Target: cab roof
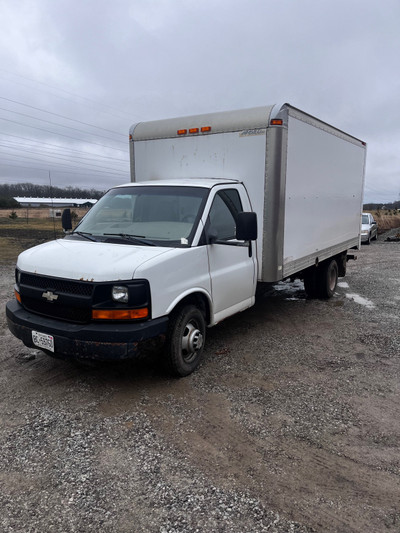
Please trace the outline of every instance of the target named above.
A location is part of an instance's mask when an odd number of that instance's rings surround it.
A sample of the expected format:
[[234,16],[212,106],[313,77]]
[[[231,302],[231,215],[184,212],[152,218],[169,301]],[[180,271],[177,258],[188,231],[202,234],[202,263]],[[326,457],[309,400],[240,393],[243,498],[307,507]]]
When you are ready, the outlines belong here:
[[123,184],[113,188],[135,187],[142,186],[175,186],[198,187],[208,188],[210,189],[217,185],[234,184],[240,183],[240,181],[235,179],[218,177],[216,178],[200,178],[170,179],[161,179],[137,182],[132,182]]

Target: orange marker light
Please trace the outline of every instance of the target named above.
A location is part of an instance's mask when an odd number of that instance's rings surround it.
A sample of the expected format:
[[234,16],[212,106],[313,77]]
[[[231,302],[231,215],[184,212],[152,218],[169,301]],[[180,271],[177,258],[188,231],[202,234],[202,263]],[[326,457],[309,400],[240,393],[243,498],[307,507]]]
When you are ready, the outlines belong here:
[[143,318],[147,318],[149,313],[147,308],[142,308],[138,309],[115,309],[111,310],[95,309],[92,310],[92,319],[99,320],[130,320]]
[[270,124],[271,125],[279,126],[283,125],[283,120],[281,119],[271,119]]
[[14,289],[14,293],[15,297],[19,303],[22,303],[20,294],[15,290]]
[[201,130],[202,133],[210,132],[211,130],[211,126],[205,126],[207,127],[202,127]]
[[177,135],[186,135],[187,133],[187,129],[179,129],[181,130],[177,130]]
[[194,134],[199,133],[199,128],[190,128],[189,131],[190,134]]

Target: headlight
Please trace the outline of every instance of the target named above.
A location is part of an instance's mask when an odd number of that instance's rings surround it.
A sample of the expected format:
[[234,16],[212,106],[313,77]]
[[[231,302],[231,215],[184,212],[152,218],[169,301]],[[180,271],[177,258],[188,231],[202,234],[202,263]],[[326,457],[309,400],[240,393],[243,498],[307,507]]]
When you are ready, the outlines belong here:
[[21,274],[20,270],[16,269],[15,275],[16,279],[16,282],[19,287],[21,280]]
[[129,294],[128,291],[128,287],[124,286],[113,286],[112,289],[112,297],[114,301],[125,303],[128,303]]

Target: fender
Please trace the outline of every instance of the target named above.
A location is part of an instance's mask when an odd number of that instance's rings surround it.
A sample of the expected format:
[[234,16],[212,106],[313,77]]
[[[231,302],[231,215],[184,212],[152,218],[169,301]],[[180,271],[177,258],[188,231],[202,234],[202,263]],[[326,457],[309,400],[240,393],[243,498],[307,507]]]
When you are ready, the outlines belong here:
[[208,304],[209,312],[210,316],[209,325],[210,326],[214,325],[214,318],[213,303],[212,298],[209,292],[200,287],[196,287],[185,291],[175,298],[170,304],[167,309],[167,316],[185,299],[193,295],[201,294],[205,296]]

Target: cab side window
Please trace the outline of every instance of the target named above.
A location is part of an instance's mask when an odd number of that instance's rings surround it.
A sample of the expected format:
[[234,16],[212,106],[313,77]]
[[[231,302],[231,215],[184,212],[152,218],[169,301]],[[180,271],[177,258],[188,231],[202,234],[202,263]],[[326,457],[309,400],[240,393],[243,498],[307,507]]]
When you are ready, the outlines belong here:
[[237,214],[242,211],[242,205],[238,191],[234,189],[230,189],[217,192],[210,210],[209,219],[210,227],[217,232],[218,240],[231,240],[236,238],[236,224]]

